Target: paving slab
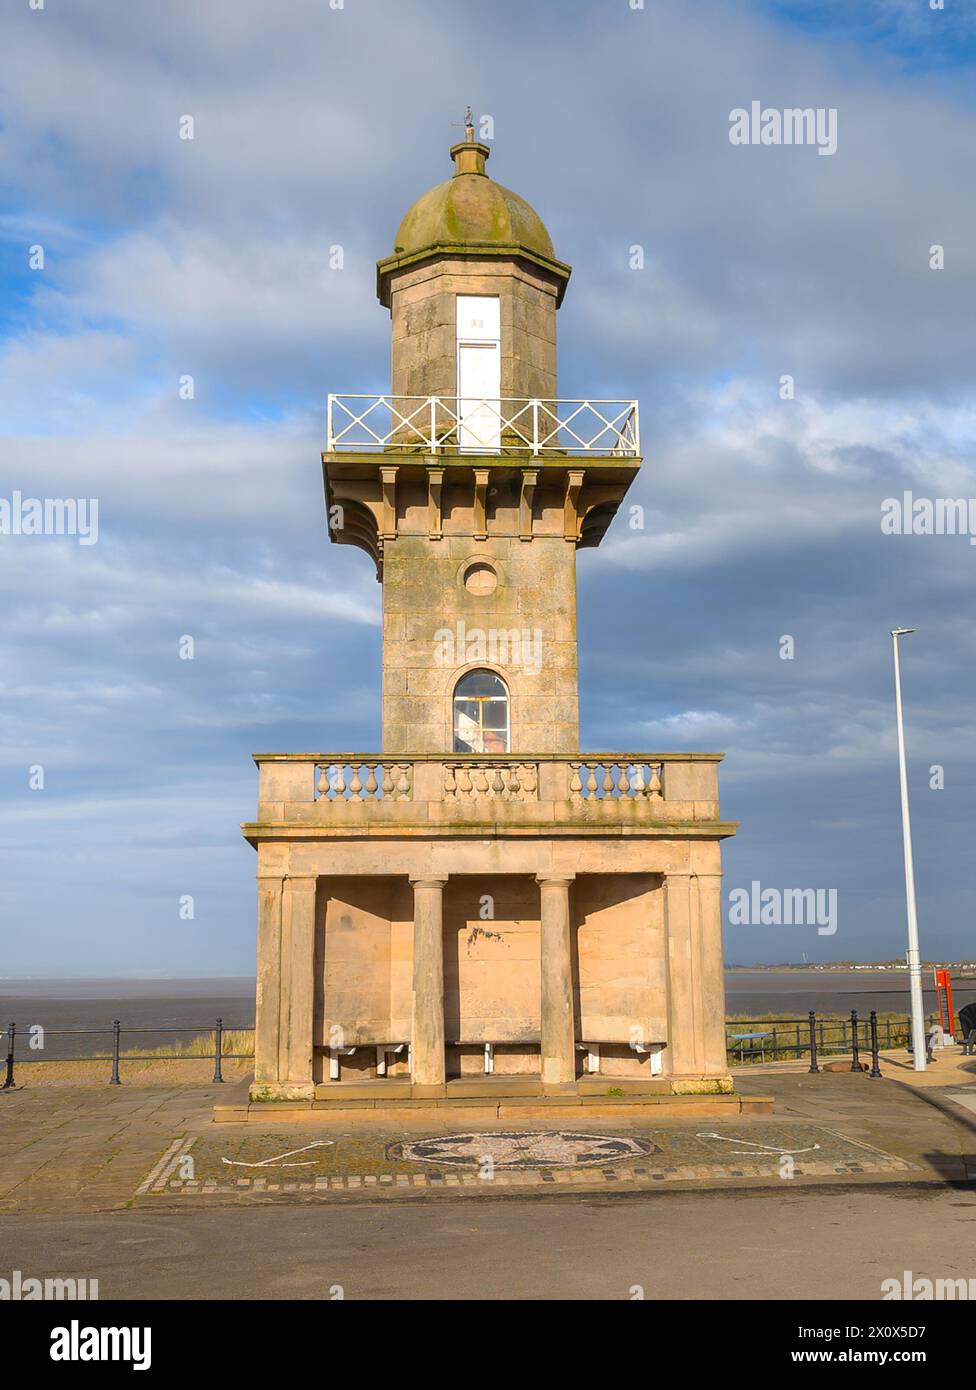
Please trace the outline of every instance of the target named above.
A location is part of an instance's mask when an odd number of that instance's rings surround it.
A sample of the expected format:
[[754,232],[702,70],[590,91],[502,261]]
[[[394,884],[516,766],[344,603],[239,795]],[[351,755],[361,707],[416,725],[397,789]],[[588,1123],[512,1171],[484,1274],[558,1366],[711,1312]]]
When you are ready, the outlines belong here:
[[[131,1088],[36,1088],[0,1093],[0,1211],[52,1213],[187,1202],[312,1201],[365,1194],[391,1200],[452,1189],[456,1196],[500,1194],[507,1189],[585,1194],[589,1185],[605,1190],[779,1182],[790,1174],[797,1183],[880,1182],[959,1183],[976,1178],[976,1116],[934,1089],[918,1093],[894,1081],[855,1074],[791,1074],[745,1076],[736,1082],[744,1096],[775,1094],[776,1114],[678,1117],[618,1112],[608,1116],[551,1117],[538,1109],[510,1114],[502,1122],[421,1107],[391,1118],[370,1111],[308,1116],[263,1127],[253,1122],[213,1124],[213,1105],[226,1094],[220,1086]],[[535,1136],[555,1132],[590,1136],[600,1143],[588,1159],[585,1139],[570,1164],[548,1157]],[[513,1164],[504,1162],[504,1142],[522,1151]],[[626,1141],[619,1154],[609,1154],[602,1141]],[[507,1142],[487,1138],[492,1132],[516,1136]]]

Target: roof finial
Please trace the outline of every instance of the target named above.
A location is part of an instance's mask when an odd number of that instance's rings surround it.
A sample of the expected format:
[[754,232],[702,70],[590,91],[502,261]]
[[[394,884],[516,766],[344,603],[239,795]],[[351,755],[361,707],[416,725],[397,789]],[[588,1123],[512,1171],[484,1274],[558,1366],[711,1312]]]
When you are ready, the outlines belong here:
[[489,146],[476,140],[472,109],[469,104],[466,108],[464,124],[464,139],[451,147],[451,156],[455,163],[455,176],[463,174],[475,174],[486,176],[485,163],[490,154]]

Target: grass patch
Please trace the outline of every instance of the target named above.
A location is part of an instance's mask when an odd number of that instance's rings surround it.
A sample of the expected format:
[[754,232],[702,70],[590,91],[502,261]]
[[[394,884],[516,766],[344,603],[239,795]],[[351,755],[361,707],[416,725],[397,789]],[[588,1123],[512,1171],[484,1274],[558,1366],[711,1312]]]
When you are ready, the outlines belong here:
[[[141,1047],[126,1048],[120,1052],[121,1059],[136,1057],[151,1058],[191,1058],[196,1057],[213,1058],[216,1046],[216,1031],[212,1030],[185,1041],[174,1041],[155,1048]],[[221,1057],[243,1056],[249,1058],[253,1057],[254,1043],[254,1030],[224,1030],[222,1034]]]

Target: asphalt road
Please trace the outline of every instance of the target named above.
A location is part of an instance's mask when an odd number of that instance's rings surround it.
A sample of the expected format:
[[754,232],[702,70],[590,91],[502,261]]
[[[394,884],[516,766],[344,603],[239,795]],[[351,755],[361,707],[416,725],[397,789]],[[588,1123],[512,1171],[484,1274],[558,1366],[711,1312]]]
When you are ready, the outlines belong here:
[[976,1278],[976,1199],[976,1190],[903,1184],[880,1187],[819,1187],[621,1195],[462,1200],[206,1206],[206,1199],[189,1199],[176,1210],[126,1210],[102,1214],[49,1216],[8,1215],[0,1219],[0,1275],[98,1277],[101,1298],[230,1299],[520,1299],[627,1300],[638,1285],[647,1299],[877,1299],[887,1277]]

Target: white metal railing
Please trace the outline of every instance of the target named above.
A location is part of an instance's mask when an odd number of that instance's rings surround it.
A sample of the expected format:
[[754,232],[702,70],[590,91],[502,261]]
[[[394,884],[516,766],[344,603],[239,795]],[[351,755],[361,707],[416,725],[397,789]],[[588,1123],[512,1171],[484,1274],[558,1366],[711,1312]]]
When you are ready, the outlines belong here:
[[328,451],[397,448],[436,453],[443,451],[470,453],[527,451],[533,455],[590,453],[636,457],[640,450],[638,401],[597,400],[544,400],[537,398],[486,399],[355,394],[328,396]]

